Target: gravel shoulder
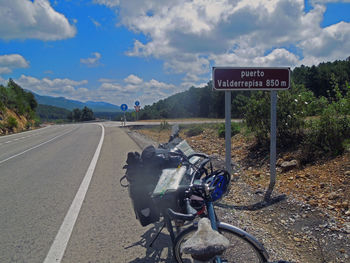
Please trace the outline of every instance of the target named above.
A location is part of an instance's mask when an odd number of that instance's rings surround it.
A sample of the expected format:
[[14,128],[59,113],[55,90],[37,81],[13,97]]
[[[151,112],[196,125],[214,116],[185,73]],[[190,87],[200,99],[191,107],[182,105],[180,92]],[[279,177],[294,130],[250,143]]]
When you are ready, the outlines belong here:
[[[259,241],[263,243],[270,256],[270,261],[275,261],[282,260],[301,263],[344,263],[350,261],[350,225],[345,222],[341,223],[335,216],[326,209],[314,206],[297,198],[291,194],[284,194],[278,193],[278,189],[273,193],[272,200],[269,204],[264,203],[263,200],[265,189],[260,184],[256,185],[250,185],[247,176],[251,177],[251,172],[239,165],[239,160],[233,158],[234,166],[234,174],[230,192],[221,202],[216,205],[218,214],[223,221],[237,226],[254,235]],[[139,130],[127,130],[128,135],[142,148],[151,144],[156,146],[159,142],[163,142],[164,138],[168,138],[168,134],[162,135],[152,139]],[[215,165],[219,168],[224,165],[224,153],[216,150],[210,150],[206,151],[201,147],[199,142],[200,138],[195,138],[187,141],[196,151],[209,153],[213,158]],[[207,145],[214,145],[211,143],[207,141]]]

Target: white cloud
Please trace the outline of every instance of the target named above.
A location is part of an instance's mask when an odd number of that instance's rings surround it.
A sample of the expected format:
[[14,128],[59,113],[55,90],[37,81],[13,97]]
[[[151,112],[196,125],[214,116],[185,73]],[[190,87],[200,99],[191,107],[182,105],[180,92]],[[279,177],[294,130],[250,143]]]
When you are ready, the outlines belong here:
[[2,0],[0,3],[0,16],[2,20],[0,24],[0,38],[8,40],[13,39],[29,39],[52,40],[59,40],[74,37],[76,33],[76,28],[70,24],[66,17],[63,14],[59,13],[52,8],[48,0],[36,0],[32,1],[24,0]]
[[42,94],[54,96],[63,96],[69,98],[77,98],[83,94],[81,93],[86,93],[87,89],[79,86],[82,86],[88,84],[88,80],[77,81],[65,78],[63,79],[55,78],[57,79],[52,79],[46,78],[40,79],[30,76],[22,75],[14,81],[19,84],[22,88],[30,90],[37,93]]
[[[165,98],[177,91],[176,87],[174,85],[166,83],[153,79],[148,81],[144,81],[136,75],[130,75],[124,79],[120,84],[110,79],[100,79],[101,85],[96,89],[89,89],[87,80],[82,80],[78,81],[66,78],[44,78],[40,79],[32,76],[22,75],[19,78],[14,80],[17,83],[23,88],[42,95],[57,96],[62,96],[69,99],[73,99],[83,101],[91,100],[108,102],[119,105],[126,102],[131,108],[135,100],[139,100],[143,105],[152,103],[156,100]],[[130,80],[142,80],[135,83],[131,83]],[[0,83],[5,80],[0,78]]]
[[102,83],[111,83],[117,81],[115,79],[105,78],[100,78],[98,81]]
[[165,98],[177,92],[175,85],[166,83],[153,79],[145,81],[136,75],[132,74],[124,79],[122,83],[110,82],[110,79],[105,79],[108,81],[101,83],[101,84],[97,91],[95,91],[95,95],[99,98],[105,97],[108,102],[115,103],[126,103],[132,106],[135,100],[140,100],[144,104],[148,104],[160,99]]
[[210,77],[211,65],[222,66],[288,66],[293,67],[303,63],[311,63],[324,60],[345,59],[349,53],[348,46],[350,34],[350,24],[343,22],[324,28],[320,27],[326,11],[325,3],[336,1],[328,0],[313,0],[313,9],[306,13],[304,7],[304,0],[203,0],[191,1],[187,0],[175,1],[166,0],[132,1],[123,0],[117,1],[100,0],[96,2],[115,8],[121,24],[135,32],[144,34],[147,38],[142,41],[136,39],[133,46],[125,53],[130,56],[145,57],[153,57],[164,61],[164,67],[168,72],[185,74],[182,84],[195,83],[203,83],[203,78]]
[[259,56],[260,57],[241,59],[243,58],[234,53],[230,53],[217,55],[212,56],[211,59],[215,60],[218,65],[253,66],[260,67],[283,66],[287,66],[294,65],[298,63],[299,59],[296,55],[290,52],[285,49],[275,49],[267,55]]
[[100,91],[109,92],[122,91],[123,89],[121,85],[112,83],[103,83],[100,87],[99,89]]
[[6,74],[11,73],[14,69],[21,68],[25,68],[29,67],[29,62],[22,56],[18,54],[11,54],[7,55],[0,55],[0,74]]
[[92,57],[88,58],[84,58],[80,59],[80,61],[81,63],[86,65],[90,67],[98,66],[99,65],[99,61],[101,57],[101,54],[97,52],[93,52],[95,53],[92,53]]
[[163,83],[165,82],[160,82],[154,79],[152,79],[148,82],[144,83],[145,87],[146,87],[150,89],[166,90],[170,90],[175,88],[175,86],[171,84]]
[[135,85],[140,84],[144,81],[143,80],[137,76],[136,76],[132,74],[130,75],[126,78],[124,80],[126,83],[135,84]]
[[331,61],[338,59],[344,59],[348,56],[345,54],[350,54],[350,45],[343,43],[350,43],[350,23],[340,22],[340,23],[327,27],[320,31],[319,34],[312,37],[301,42],[300,45],[304,51],[309,55],[303,59],[302,63],[307,64],[317,64],[321,62]]

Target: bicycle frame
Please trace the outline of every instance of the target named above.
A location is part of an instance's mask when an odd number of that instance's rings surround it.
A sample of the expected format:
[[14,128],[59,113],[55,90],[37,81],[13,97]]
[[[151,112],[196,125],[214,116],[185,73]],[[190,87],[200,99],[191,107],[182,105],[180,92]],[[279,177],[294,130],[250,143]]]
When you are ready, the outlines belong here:
[[[265,259],[267,263],[268,255],[263,245],[252,236],[243,230],[225,223],[218,221],[215,211],[212,197],[210,193],[210,189],[209,185],[205,185],[204,200],[204,204],[206,208],[207,212],[206,217],[210,220],[212,229],[218,231],[219,227],[224,227],[237,235],[242,237],[258,250]],[[188,215],[184,214],[178,213],[178,217],[174,217],[174,210],[172,213],[168,213],[169,208],[168,210],[164,209],[161,213],[164,219],[164,223],[163,227],[166,226],[170,236],[173,246],[175,246],[176,234],[172,221],[172,220],[177,218],[186,221],[192,221],[196,217],[196,213],[191,213],[189,207],[187,207]],[[192,187],[195,179],[200,177],[204,172],[208,177],[208,175],[203,169],[204,165],[209,161],[203,161],[199,167],[195,167],[190,164],[188,168],[193,167],[194,169],[191,173],[192,177],[190,183]],[[215,260],[216,263],[222,263],[227,261],[221,259],[218,255]],[[203,158],[207,158],[207,156],[198,154],[194,154],[193,156],[199,156]],[[213,172],[212,165],[210,163],[211,167],[211,175]],[[187,199],[187,204],[189,204],[189,199]],[[196,226],[196,221],[192,223]]]
[[[217,231],[218,230],[216,216],[212,201],[206,201],[205,203],[208,214],[208,217],[211,223],[212,228]],[[171,221],[171,219],[168,215],[164,214],[164,218],[165,224],[170,235],[173,246],[176,243],[174,242],[176,237],[174,232],[173,225]],[[217,256],[216,261],[217,263],[221,263],[222,262],[219,256],[218,258]]]

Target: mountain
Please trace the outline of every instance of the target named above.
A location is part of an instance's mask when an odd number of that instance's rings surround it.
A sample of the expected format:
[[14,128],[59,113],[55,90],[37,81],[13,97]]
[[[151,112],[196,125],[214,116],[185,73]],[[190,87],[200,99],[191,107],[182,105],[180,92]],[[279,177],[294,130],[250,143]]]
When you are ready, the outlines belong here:
[[42,96],[32,92],[33,93],[38,104],[48,105],[62,108],[70,110],[77,108],[81,109],[86,106],[87,107],[93,110],[93,112],[119,112],[121,111],[119,106],[112,104],[104,102],[96,102],[92,101],[82,102],[80,101],[67,99],[63,97]]

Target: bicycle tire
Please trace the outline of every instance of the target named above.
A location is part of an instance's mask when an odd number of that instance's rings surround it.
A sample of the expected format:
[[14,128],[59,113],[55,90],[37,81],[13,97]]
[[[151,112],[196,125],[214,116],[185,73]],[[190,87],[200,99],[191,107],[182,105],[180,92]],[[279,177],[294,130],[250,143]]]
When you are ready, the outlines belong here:
[[[219,232],[225,236],[230,242],[230,247],[225,251],[221,257],[223,260],[223,262],[240,263],[267,263],[267,254],[265,250],[260,243],[258,245],[256,240],[246,232],[226,223],[218,223],[218,228]],[[198,227],[193,225],[181,232],[176,238],[174,242],[173,252],[175,258],[177,262],[182,263],[187,263],[194,262],[190,255],[188,255],[181,253],[181,245],[194,234]],[[217,262],[214,259],[213,263]]]

